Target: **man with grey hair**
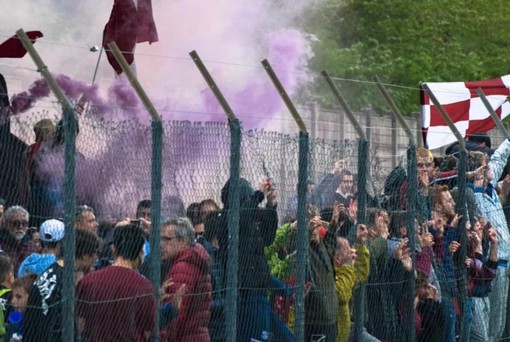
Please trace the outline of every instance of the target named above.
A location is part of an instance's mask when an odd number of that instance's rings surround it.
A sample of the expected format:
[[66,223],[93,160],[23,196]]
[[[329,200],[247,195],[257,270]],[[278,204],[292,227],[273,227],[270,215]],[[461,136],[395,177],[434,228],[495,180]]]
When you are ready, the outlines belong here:
[[209,328],[210,310],[212,299],[212,288],[210,272],[211,266],[210,258],[203,246],[195,242],[195,232],[190,219],[183,217],[165,220],[162,225],[160,253],[163,260],[171,260],[172,265],[165,277],[165,282],[171,279],[171,286],[166,288],[167,298],[165,302],[171,301],[180,288],[185,284],[186,292],[180,308],[179,316],[161,330],[160,337],[162,341],[209,341]]
[[0,233],[0,249],[9,256],[12,260],[14,268],[14,272],[17,273],[19,266],[24,259],[33,252],[35,252],[34,248],[30,243],[30,239],[26,233],[28,228],[29,218],[29,214],[27,210],[20,206],[12,206],[4,212]]
[[79,229],[83,229],[91,231],[97,233],[98,222],[97,221],[94,210],[92,207],[85,205],[81,205],[77,207],[75,218],[76,228]]

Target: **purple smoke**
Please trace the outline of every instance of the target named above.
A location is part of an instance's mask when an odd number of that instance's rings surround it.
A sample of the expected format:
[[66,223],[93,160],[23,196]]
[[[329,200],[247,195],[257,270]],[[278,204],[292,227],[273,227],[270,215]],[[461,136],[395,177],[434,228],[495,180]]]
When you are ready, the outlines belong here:
[[[289,96],[295,95],[298,89],[309,84],[312,78],[306,71],[306,65],[312,54],[308,43],[301,32],[291,29],[286,29],[266,35],[268,60]],[[261,65],[260,69],[256,76],[246,83],[242,89],[224,93],[234,112],[242,122],[244,129],[263,128],[284,106],[283,101]],[[207,88],[201,92],[207,112],[223,112],[212,92]]]
[[13,95],[11,99],[11,115],[14,115],[25,112],[33,107],[36,101],[42,98],[49,96],[49,88],[45,80],[46,79],[38,79],[30,86],[28,90],[18,94]]

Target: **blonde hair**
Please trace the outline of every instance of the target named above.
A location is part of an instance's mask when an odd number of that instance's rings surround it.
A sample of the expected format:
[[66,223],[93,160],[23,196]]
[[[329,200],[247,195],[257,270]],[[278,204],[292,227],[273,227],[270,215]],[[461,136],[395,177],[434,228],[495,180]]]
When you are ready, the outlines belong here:
[[430,162],[433,162],[433,155],[430,150],[427,149],[423,147],[421,147],[416,150],[416,157],[420,159],[426,159]]
[[49,119],[42,119],[35,124],[33,128],[36,137],[35,140],[38,141],[43,141],[48,137],[54,134],[55,130],[55,126],[53,122]]

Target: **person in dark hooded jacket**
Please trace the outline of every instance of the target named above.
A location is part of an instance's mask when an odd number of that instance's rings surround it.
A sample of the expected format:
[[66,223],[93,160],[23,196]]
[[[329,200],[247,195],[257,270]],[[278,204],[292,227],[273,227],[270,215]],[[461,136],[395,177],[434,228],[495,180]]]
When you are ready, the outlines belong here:
[[[264,254],[264,247],[269,246],[274,240],[278,226],[276,192],[268,178],[261,183],[258,190],[254,190],[251,185],[246,179],[239,178],[239,206],[240,210],[239,225],[239,257],[238,284],[237,341],[247,341],[251,339],[262,340],[269,334],[269,305],[266,293],[269,287],[270,274],[268,264]],[[229,259],[228,252],[228,232],[229,198],[232,194],[231,190],[232,178],[223,187],[221,197],[224,207],[219,218],[221,227],[218,238],[219,246],[219,258],[225,270]],[[265,199],[267,200],[265,208],[259,208],[259,204]]]

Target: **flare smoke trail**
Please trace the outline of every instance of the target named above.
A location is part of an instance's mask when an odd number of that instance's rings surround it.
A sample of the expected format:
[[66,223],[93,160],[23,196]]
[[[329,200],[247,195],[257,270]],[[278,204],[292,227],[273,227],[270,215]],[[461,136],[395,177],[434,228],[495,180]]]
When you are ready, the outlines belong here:
[[[153,1],[153,11],[160,39],[157,44],[138,44],[135,56],[138,78],[164,120],[213,121],[226,121],[225,116],[189,56],[191,50],[197,51],[246,129],[267,127],[270,121],[288,117],[282,101],[259,62],[267,58],[291,97],[296,95],[300,87],[306,87],[311,78],[306,65],[312,56],[311,47],[303,32],[298,30],[296,21],[308,7],[317,4],[319,0],[276,1],[272,0],[252,0],[249,4],[228,0],[177,0],[173,1]],[[21,27],[26,30],[39,29],[46,35],[35,46],[51,72],[58,75],[57,80],[68,96],[76,100],[84,96],[93,109],[86,114],[89,119],[130,120],[146,125],[151,119],[124,78],[115,82],[113,69],[103,57],[97,76],[97,85],[89,85],[96,65],[98,54],[90,52],[90,46],[100,45],[103,28],[109,17],[113,1],[82,0],[75,2],[56,0],[38,0],[37,12],[33,10],[33,0],[17,0],[15,6],[5,0],[0,1],[5,3],[0,14],[1,27],[0,38],[10,36]],[[121,134],[114,130],[107,132],[107,137],[79,135],[78,140],[87,139],[87,144],[105,142],[99,153],[78,165],[78,192],[85,198],[92,196],[106,208],[112,208],[122,202],[124,212],[132,212],[133,202],[146,196],[151,183],[141,184],[130,168],[132,164],[150,169],[147,145],[150,141],[150,134],[141,128],[130,132],[125,130]],[[36,101],[49,95],[46,83],[40,80],[29,57],[8,64],[32,69],[32,71],[0,65],[0,73],[5,75],[12,95],[12,112],[16,114],[38,107]],[[198,137],[187,137],[188,144],[196,150],[174,154],[182,157],[176,165],[183,165],[201,157],[200,148],[207,149]],[[45,171],[53,175],[63,175],[53,169],[49,161]],[[170,190],[166,183],[163,196],[176,191],[175,185]],[[142,190],[134,194],[127,194],[129,187]],[[164,169],[174,166],[167,160]],[[47,20],[60,17],[66,20]]]

